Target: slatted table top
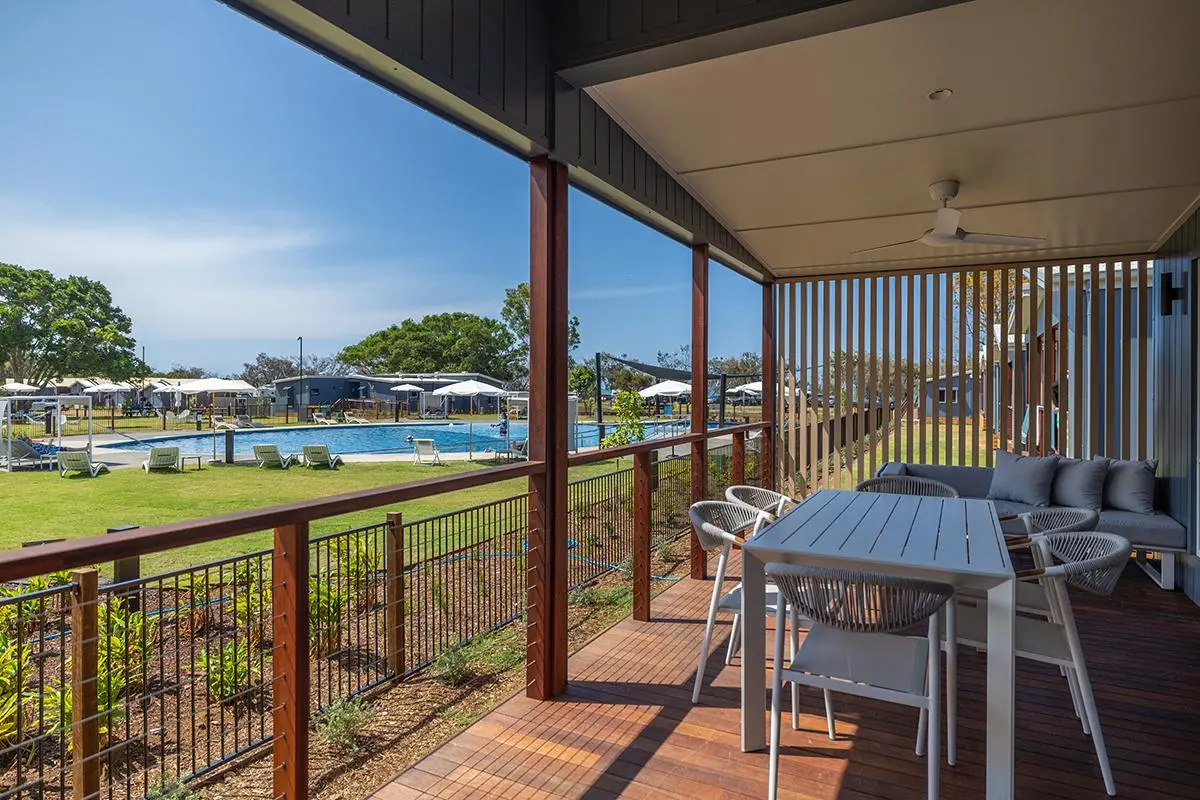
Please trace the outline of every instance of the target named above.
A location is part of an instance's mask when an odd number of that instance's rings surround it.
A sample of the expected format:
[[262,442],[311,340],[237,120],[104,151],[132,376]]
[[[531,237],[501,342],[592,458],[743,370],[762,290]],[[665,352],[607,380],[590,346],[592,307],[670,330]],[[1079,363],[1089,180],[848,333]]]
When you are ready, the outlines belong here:
[[996,580],[1012,579],[1013,570],[993,503],[985,500],[940,498],[820,489],[744,545],[746,550],[763,561],[797,556],[806,563],[878,569],[889,572],[910,572],[958,582],[973,578]]

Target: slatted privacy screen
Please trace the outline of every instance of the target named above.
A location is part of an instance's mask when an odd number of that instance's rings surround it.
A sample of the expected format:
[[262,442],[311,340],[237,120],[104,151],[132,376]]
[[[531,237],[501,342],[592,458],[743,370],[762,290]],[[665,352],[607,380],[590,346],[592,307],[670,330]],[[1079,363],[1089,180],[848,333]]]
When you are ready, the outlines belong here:
[[1073,265],[1027,265],[800,279],[781,285],[776,295],[778,402],[777,467],[786,491],[796,491],[800,479],[812,487],[850,488],[890,461],[991,467],[995,448],[1035,455],[1151,457],[1153,365],[1150,360],[1152,263],[1115,261]]

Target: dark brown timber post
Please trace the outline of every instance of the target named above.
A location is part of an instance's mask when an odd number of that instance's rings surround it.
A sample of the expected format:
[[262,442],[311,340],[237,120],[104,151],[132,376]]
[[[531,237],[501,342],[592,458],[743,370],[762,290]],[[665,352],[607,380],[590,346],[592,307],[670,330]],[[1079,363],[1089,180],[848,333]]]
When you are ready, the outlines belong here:
[[385,600],[385,614],[387,633],[387,666],[394,676],[398,677],[404,672],[405,646],[404,572],[405,568],[403,518],[401,512],[389,512],[387,516],[388,522],[385,551],[386,569]]
[[741,431],[737,431],[732,434],[731,479],[731,485],[745,485],[745,432]]
[[[707,428],[707,398],[708,280],[709,247],[706,243],[692,245],[692,293],[691,368],[691,433],[704,433]],[[695,503],[706,499],[707,456],[707,442],[703,440],[691,444],[691,501]],[[707,557],[695,536],[689,538],[691,543],[690,560],[690,574],[693,579],[704,579],[707,574]]]
[[763,286],[762,314],[762,419],[770,425],[760,433],[759,469],[761,486],[775,490],[774,459],[774,448],[776,432],[775,347],[775,315],[774,284],[766,282]]
[[633,619],[640,621],[650,621],[650,567],[651,515],[651,453],[647,451],[635,453],[633,480],[634,519],[633,538]]
[[527,695],[537,699],[549,699],[565,690],[567,673],[567,613],[566,518],[567,476],[567,275],[567,167],[544,156],[531,158],[530,359],[528,449],[530,460],[544,462],[545,471],[530,477],[527,571]]
[[308,744],[310,699],[308,566],[309,562],[308,522],[275,528],[274,535],[272,604],[274,628],[273,672],[273,797],[282,800],[303,800],[308,797]]
[[94,569],[80,569],[73,572],[72,578],[75,585],[71,606],[71,676],[72,698],[72,797],[76,800],[98,797],[100,790],[98,691],[98,572]]

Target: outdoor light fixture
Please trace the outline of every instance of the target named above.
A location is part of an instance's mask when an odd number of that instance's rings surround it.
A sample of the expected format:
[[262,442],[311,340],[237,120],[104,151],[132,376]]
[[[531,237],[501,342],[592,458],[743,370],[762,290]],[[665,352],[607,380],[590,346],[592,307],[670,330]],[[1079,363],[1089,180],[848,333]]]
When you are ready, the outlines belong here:
[[928,98],[934,101],[944,100],[950,98],[954,92],[949,88],[942,87],[944,88],[939,88],[929,93]]

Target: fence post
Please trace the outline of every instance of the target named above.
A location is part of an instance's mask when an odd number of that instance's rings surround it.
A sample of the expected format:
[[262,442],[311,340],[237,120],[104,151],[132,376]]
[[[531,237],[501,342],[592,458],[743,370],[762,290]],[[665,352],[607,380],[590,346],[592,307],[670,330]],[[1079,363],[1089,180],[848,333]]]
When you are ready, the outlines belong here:
[[745,485],[745,474],[745,431],[735,431],[732,435],[731,478],[731,484],[736,485]]
[[648,450],[634,454],[633,557],[633,619],[640,621],[650,621],[650,569],[651,515],[651,454]]
[[72,772],[72,797],[76,800],[96,797],[100,792],[99,731],[97,684],[98,666],[98,572],[94,569],[78,569],[71,575],[75,586],[71,600]]
[[308,522],[276,527],[274,534],[272,605],[274,629],[273,670],[273,797],[279,800],[305,800],[308,796],[308,739],[310,696],[308,567],[309,561]]
[[385,622],[387,631],[387,657],[388,669],[398,678],[404,671],[406,640],[405,642],[404,601],[405,596],[404,577],[405,564],[404,549],[403,519],[401,512],[388,512],[387,517],[389,523],[386,536]]

